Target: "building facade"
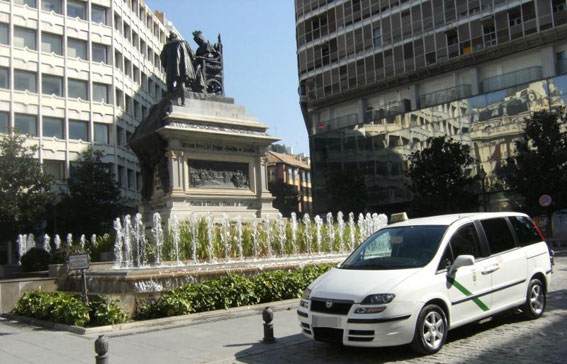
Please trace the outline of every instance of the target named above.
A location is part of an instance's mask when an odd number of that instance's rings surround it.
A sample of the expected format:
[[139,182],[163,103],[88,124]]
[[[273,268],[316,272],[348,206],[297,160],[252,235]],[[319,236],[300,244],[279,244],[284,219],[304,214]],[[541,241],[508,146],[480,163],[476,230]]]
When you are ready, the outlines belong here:
[[85,148],[90,145],[104,153],[104,159],[120,184],[123,195],[133,207],[141,189],[141,180],[136,157],[127,145],[129,137],[153,104],[160,99],[166,88],[159,56],[171,27],[161,13],[154,13],[140,0],[0,0],[0,132],[6,133],[6,126],[11,126],[28,135],[27,144],[38,146],[38,157],[45,171],[53,176],[60,187],[64,187],[64,181],[72,175],[74,162]]
[[307,213],[312,214],[313,208],[310,163],[310,159],[301,155],[296,155],[276,152],[269,150],[266,153],[267,164],[268,183],[272,183],[278,180],[282,181],[286,184],[292,186],[298,193],[300,199],[297,208],[297,212],[303,214]]
[[552,109],[565,103],[567,95],[567,2],[563,0],[296,0],[296,24],[301,106],[310,140],[313,176],[315,213],[332,209],[326,205],[325,176],[332,170],[358,170],[363,172],[368,195],[368,208],[386,211],[397,210],[412,200],[404,176],[409,154],[426,146],[428,137],[446,135],[469,145],[478,165],[467,173],[486,173],[485,182],[490,199],[488,203],[491,209],[505,208],[507,199],[498,183],[494,171],[514,150],[514,143],[523,129],[523,120],[535,111]]

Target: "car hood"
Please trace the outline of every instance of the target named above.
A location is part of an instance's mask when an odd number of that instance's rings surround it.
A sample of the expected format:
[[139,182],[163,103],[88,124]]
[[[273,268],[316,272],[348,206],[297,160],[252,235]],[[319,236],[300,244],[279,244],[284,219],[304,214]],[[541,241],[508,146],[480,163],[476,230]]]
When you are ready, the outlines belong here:
[[422,268],[391,270],[351,270],[334,268],[315,281],[311,287],[311,297],[318,298],[352,300],[355,302],[360,302],[367,296],[371,294],[390,293],[392,289],[406,279],[420,271]]

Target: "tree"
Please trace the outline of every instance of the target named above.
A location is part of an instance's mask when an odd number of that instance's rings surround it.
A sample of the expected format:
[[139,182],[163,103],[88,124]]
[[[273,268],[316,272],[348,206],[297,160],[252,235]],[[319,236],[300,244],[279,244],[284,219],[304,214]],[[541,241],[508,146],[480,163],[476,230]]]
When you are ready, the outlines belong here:
[[362,212],[366,210],[368,204],[367,197],[367,191],[364,174],[358,169],[349,169],[345,170],[337,168],[330,171],[327,177],[326,184],[326,189],[329,201],[328,205],[331,212],[336,212],[341,211],[346,214],[351,212],[356,213]]
[[81,153],[80,157],[72,172],[72,176],[68,180],[67,184],[69,192],[57,206],[57,218],[58,230],[75,234],[101,234],[110,230],[112,221],[123,213],[124,209],[121,200],[119,187],[107,165],[102,162],[103,152],[95,151],[90,147]]
[[285,183],[282,179],[277,179],[276,181],[270,182],[268,188],[271,193],[275,198],[273,204],[274,208],[278,209],[282,215],[286,217],[290,217],[292,212],[298,212],[298,205],[300,201],[300,196],[296,187]]
[[565,109],[560,109],[552,112],[544,111],[534,113],[531,118],[527,120],[523,135],[516,143],[516,151],[497,172],[498,176],[503,180],[505,187],[520,194],[522,198],[517,207],[532,215],[548,212],[538,204],[539,197],[544,194],[551,195],[555,208],[563,208],[567,206],[567,135],[565,131],[567,127],[567,121],[565,115]]
[[15,234],[27,232],[33,229],[33,225],[37,223],[44,212],[47,204],[52,198],[50,191],[52,183],[52,177],[43,173],[39,161],[35,156],[37,149],[36,145],[29,147],[25,145],[26,137],[12,130],[8,130],[8,133],[0,138],[0,229],[3,233],[2,239],[7,238],[12,239]]
[[469,147],[445,136],[428,138],[429,147],[411,154],[409,158],[410,164],[407,174],[411,181],[409,188],[414,194],[414,199],[412,205],[413,213],[420,216],[471,211],[476,209],[478,205],[478,198],[474,191],[478,184],[476,178],[465,176],[465,170],[472,167],[474,161],[469,152]]

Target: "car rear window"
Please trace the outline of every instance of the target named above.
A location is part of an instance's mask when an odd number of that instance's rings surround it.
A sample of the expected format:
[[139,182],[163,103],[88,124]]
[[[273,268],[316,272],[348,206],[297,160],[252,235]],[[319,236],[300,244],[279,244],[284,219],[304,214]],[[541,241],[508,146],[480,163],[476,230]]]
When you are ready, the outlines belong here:
[[506,221],[505,218],[494,218],[492,219],[480,220],[485,233],[491,253],[494,254],[515,248],[515,244],[514,239]]
[[508,218],[509,219],[518,237],[520,247],[521,246],[526,246],[537,243],[541,241],[541,239],[537,230],[534,225],[528,217],[522,216],[513,216]]

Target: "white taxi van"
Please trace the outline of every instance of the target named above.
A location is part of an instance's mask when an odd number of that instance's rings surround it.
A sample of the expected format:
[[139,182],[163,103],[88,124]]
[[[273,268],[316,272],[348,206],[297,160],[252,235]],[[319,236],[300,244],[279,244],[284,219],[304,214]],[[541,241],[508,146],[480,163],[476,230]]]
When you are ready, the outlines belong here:
[[297,312],[303,334],[315,340],[354,346],[390,346],[408,344],[418,353],[431,354],[440,350],[447,338],[448,330],[489,317],[496,313],[513,308],[520,308],[527,318],[534,319],[543,315],[552,271],[552,264],[548,247],[537,227],[527,215],[519,213],[503,213],[475,213],[439,216],[407,220],[389,225],[373,234],[342,263],[315,280],[304,292]]

